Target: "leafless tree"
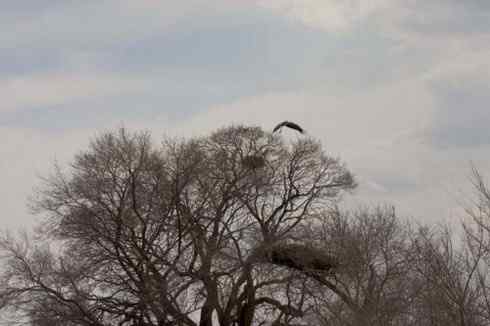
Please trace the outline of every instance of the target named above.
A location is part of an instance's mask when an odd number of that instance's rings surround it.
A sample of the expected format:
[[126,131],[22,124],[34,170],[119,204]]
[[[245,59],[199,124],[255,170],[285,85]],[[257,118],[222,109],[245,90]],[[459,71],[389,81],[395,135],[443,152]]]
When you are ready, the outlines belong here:
[[45,217],[36,240],[20,240],[5,236],[0,242],[5,267],[0,280],[0,303],[34,325],[201,325],[264,325],[268,323],[298,323],[310,307],[306,289],[308,278],[297,277],[299,271],[273,262],[279,245],[299,244],[293,235],[312,218],[337,200],[342,192],[356,187],[352,175],[340,161],[325,154],[318,143],[308,138],[285,144],[280,138],[255,127],[235,126],[219,130],[210,136],[188,140],[167,139],[157,148],[146,133],[130,133],[124,129],[97,137],[87,150],[77,155],[67,170],[56,166],[54,173],[45,179],[32,205],[36,212]]
[[483,253],[482,248],[468,242],[471,239],[456,239],[448,227],[444,227],[440,230],[432,230],[422,227],[413,239],[413,248],[414,260],[417,272],[420,278],[421,290],[414,302],[414,309],[418,318],[416,325],[456,325],[461,326],[476,325],[488,325],[488,320],[485,316],[482,304],[485,300],[481,280],[483,269]]
[[416,291],[413,283],[411,270],[412,266],[409,253],[409,227],[396,216],[393,207],[379,207],[374,209],[362,208],[350,213],[337,210],[331,210],[321,214],[321,229],[315,225],[307,232],[310,234],[319,233],[318,241],[339,258],[339,266],[333,274],[310,273],[310,277],[317,281],[310,284],[316,301],[315,310],[320,325],[405,325],[409,313],[410,301]]
[[489,277],[490,273],[490,192],[486,181],[478,169],[472,165],[471,181],[476,194],[469,203],[465,206],[466,218],[463,222],[464,233],[463,238],[465,245],[465,253],[464,257],[465,261],[470,261],[474,266],[474,270],[472,274],[479,296],[473,316],[483,325],[490,323],[490,281]]

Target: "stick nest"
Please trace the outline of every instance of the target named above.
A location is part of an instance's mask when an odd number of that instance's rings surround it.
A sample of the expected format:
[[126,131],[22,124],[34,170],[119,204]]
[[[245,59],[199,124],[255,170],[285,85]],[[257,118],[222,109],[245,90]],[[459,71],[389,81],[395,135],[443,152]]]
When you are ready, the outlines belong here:
[[261,155],[248,155],[242,159],[242,163],[246,168],[253,169],[257,169],[261,168],[265,166],[265,158]]
[[333,255],[321,249],[299,244],[289,244],[279,243],[272,245],[268,251],[268,257],[271,263],[292,268],[303,271],[310,270],[328,271],[338,266],[339,264],[338,259]]

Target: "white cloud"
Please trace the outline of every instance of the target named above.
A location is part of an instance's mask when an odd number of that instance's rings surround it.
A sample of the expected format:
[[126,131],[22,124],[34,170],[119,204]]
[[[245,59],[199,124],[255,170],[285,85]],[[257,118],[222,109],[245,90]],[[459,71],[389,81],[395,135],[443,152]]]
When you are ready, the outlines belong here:
[[[447,192],[467,182],[470,158],[484,167],[490,162],[488,147],[434,149],[430,143],[431,131],[439,120],[461,118],[440,107],[439,99],[432,88],[434,83],[450,83],[458,89],[462,86],[489,86],[490,82],[488,23],[480,16],[454,1],[346,0],[302,0],[217,1],[191,0],[182,2],[116,0],[86,1],[55,6],[40,13],[25,14],[21,19],[0,20],[0,49],[12,48],[33,51],[44,48],[66,50],[62,58],[64,70],[20,75],[0,80],[1,111],[61,104],[82,99],[92,99],[138,92],[157,92],[162,89],[185,96],[195,96],[198,88],[193,83],[216,89],[215,93],[224,92],[222,85],[210,83],[207,74],[198,75],[190,68],[183,79],[190,80],[172,88],[169,81],[153,70],[149,72],[133,71],[125,75],[101,72],[98,60],[112,60],[100,48],[120,51],[112,45],[153,36],[164,31],[170,33],[173,25],[184,20],[186,24],[194,24],[203,15],[214,15],[258,6],[278,15],[283,15],[314,29],[338,34],[338,41],[343,42],[342,36],[354,31],[357,35],[337,47],[333,45],[327,50],[356,54],[350,57],[339,53],[335,67],[324,66],[330,75],[324,78],[330,87],[306,85],[300,90],[257,95],[216,106],[189,119],[170,126],[168,112],[151,121],[145,119],[125,121],[126,127],[152,130],[157,141],[163,132],[185,136],[209,132],[231,123],[257,124],[270,131],[277,122],[287,119],[299,122],[311,136],[321,139],[328,153],[340,156],[359,177],[361,184],[357,199],[375,202],[388,201],[395,203],[402,213],[437,220],[456,206]],[[65,130],[61,133],[20,129],[0,128],[0,137],[5,140],[0,148],[2,170],[0,192],[6,205],[4,222],[14,224],[31,218],[25,213],[25,199],[36,183],[35,172],[45,174],[54,158],[70,159],[75,152],[83,148],[94,133],[94,129]],[[248,79],[241,74],[248,67],[237,65],[237,78],[226,83],[239,85]],[[385,37],[398,42],[399,47],[376,43],[371,39]],[[385,79],[371,82],[376,72],[393,73],[388,84]],[[314,47],[303,50],[294,53],[295,58],[304,59]],[[120,125],[118,117],[104,124],[108,129]],[[342,87],[334,87],[338,80],[347,80]],[[399,51],[392,57],[384,54],[392,50]],[[480,20],[480,25],[472,23],[473,15]],[[284,131],[285,136],[297,137],[294,133]],[[475,112],[473,108],[465,107],[469,115]],[[151,104],[164,107],[166,103],[156,102]],[[80,65],[89,61],[89,69]],[[201,51],[196,45],[195,49],[197,57]]]
[[[349,205],[363,203],[375,204],[384,203],[394,204],[400,214],[426,222],[441,221],[460,213],[461,202],[454,200],[459,191],[468,191],[469,159],[481,164],[490,163],[490,155],[482,147],[478,152],[453,150],[443,152],[435,151],[430,142],[430,131],[434,123],[437,105],[429,84],[422,77],[389,85],[381,86],[370,92],[345,94],[337,93],[333,90],[328,91],[275,93],[243,99],[231,104],[213,108],[173,127],[172,132],[185,136],[192,134],[202,134],[233,123],[258,125],[271,130],[276,123],[286,119],[297,122],[304,127],[309,135],[321,140],[327,152],[344,160],[359,179],[360,186],[355,195],[345,202]],[[283,131],[284,137],[296,137],[295,131]]]
[[259,5],[279,14],[285,15],[301,22],[308,26],[325,30],[331,32],[337,32],[349,30],[370,16],[389,7],[393,6],[396,0],[373,0],[369,1],[361,0],[260,0]]
[[429,127],[432,115],[433,105],[431,95],[420,80],[414,80],[391,85],[386,85],[361,93],[337,93],[335,89],[328,90],[321,88],[316,91],[305,91],[272,93],[239,100],[233,103],[213,108],[185,123],[193,130],[212,130],[219,126],[231,123],[247,123],[261,125],[264,129],[271,128],[277,123],[285,119],[297,121],[313,136],[323,138],[327,146],[332,146],[334,150],[350,151],[355,152],[358,146],[364,146],[368,143],[373,149],[396,145],[396,142],[420,133]]
[[0,108],[0,113],[8,111],[17,110],[27,107],[37,107],[42,108],[46,106],[61,104],[68,101],[92,97],[120,94],[143,89],[147,84],[144,80],[114,75],[101,74],[75,73],[49,73],[45,74],[38,74],[29,76],[15,77],[0,80],[0,98],[2,98],[2,104]]
[[490,55],[490,47],[484,45],[484,40],[477,39],[469,40],[453,49],[447,49],[446,56],[442,56],[440,61],[434,64],[423,76],[430,83],[445,81],[449,82],[461,80],[485,81],[490,82],[490,63],[488,59]]

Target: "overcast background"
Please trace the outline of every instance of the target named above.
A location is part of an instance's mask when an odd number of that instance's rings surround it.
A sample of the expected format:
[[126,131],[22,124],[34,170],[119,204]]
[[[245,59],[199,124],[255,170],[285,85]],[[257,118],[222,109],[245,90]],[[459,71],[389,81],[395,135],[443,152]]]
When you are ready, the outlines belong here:
[[285,118],[299,123],[312,136],[321,140],[327,152],[342,158],[357,176],[360,186],[348,203],[393,203],[404,216],[427,221],[453,220],[458,217],[459,195],[469,188],[470,160],[484,172],[490,172],[490,0],[195,0],[173,1],[138,0],[25,0],[1,2],[0,12],[0,196],[2,204],[1,227],[31,226],[36,219],[26,210],[26,200],[39,181],[35,175],[47,175],[56,160],[66,163],[98,133],[123,126],[133,129],[150,129],[156,141],[165,134],[187,136],[202,134],[233,123],[254,124],[269,130]]

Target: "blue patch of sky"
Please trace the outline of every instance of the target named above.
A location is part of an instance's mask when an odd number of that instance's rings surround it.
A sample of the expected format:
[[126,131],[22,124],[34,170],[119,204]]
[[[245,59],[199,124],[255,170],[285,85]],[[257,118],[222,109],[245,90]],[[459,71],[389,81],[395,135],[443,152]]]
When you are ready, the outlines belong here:
[[[395,44],[374,31],[331,34],[309,28],[283,17],[273,15],[262,10],[250,10],[233,15],[190,17],[181,21],[170,28],[140,39],[126,39],[104,46],[99,43],[93,48],[87,47],[87,42],[70,43],[71,48],[47,47],[22,52],[8,51],[2,54],[12,65],[0,65],[0,74],[19,74],[39,70],[48,71],[53,69],[62,70],[76,69],[78,57],[80,66],[102,73],[114,73],[130,78],[134,76],[164,81],[155,85],[153,89],[124,95],[70,102],[50,108],[29,107],[15,112],[0,113],[0,120],[3,125],[26,126],[36,128],[70,128],[96,125],[115,118],[152,117],[161,112],[172,115],[173,111],[176,118],[183,118],[214,105],[222,105],[244,97],[270,92],[303,89],[325,84],[344,84],[348,87],[366,87],[386,78],[393,78],[390,67],[395,65],[404,54],[393,54],[386,50]],[[65,56],[73,56],[71,61]],[[98,109],[91,110],[90,105]]]
[[0,51],[0,78],[9,78],[20,77],[45,72],[60,70],[63,66],[63,55],[61,51],[55,49],[41,48],[35,50],[28,48],[19,48],[6,51]]
[[266,80],[271,82],[271,87],[281,84],[302,83],[320,64],[331,48],[335,47],[334,40],[326,34],[311,30],[282,18],[254,11],[237,15],[212,17],[208,16],[192,17],[192,21],[184,20],[167,30],[142,39],[130,40],[102,51],[106,60],[99,68],[126,72],[156,71],[182,71],[185,78],[191,78],[186,73],[211,81],[224,80],[231,82],[235,80],[253,83]]
[[325,83],[343,84],[349,87],[365,87],[387,79],[393,79],[396,74],[396,68],[402,60],[412,57],[413,53],[390,51],[398,45],[396,41],[384,36],[373,28],[369,30],[364,26],[353,31],[337,34],[309,28],[287,18],[270,14],[260,10],[251,10],[245,14],[215,17],[199,17],[190,22],[183,20],[171,30],[147,38],[131,41],[109,49],[103,57],[107,60],[99,67],[119,71],[179,71],[179,76],[186,78],[204,79],[211,83],[234,83],[243,87],[245,94],[273,91],[306,88]]
[[164,123],[171,123],[187,117],[193,112],[197,112],[202,104],[210,103],[209,97],[204,94],[200,95],[187,96],[183,94],[160,94],[162,95],[140,93],[122,96],[108,96],[67,102],[62,104],[43,107],[32,106],[16,112],[6,112],[0,115],[0,127],[5,126],[12,127],[12,126],[38,129],[61,130],[77,128],[94,128],[105,126],[108,122],[129,123],[133,120],[140,122],[161,119],[163,112],[165,118],[170,119]]
[[53,8],[61,6],[65,6],[76,3],[76,0],[37,0],[33,1],[4,1],[1,6],[0,17],[10,17],[19,18],[19,16],[26,15],[39,14],[48,10],[52,10]]

